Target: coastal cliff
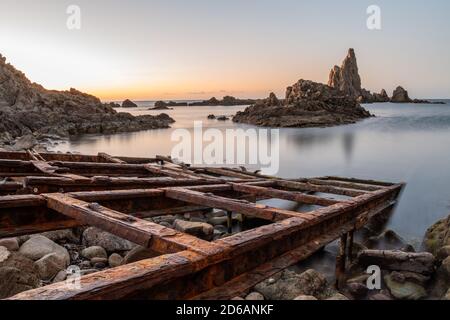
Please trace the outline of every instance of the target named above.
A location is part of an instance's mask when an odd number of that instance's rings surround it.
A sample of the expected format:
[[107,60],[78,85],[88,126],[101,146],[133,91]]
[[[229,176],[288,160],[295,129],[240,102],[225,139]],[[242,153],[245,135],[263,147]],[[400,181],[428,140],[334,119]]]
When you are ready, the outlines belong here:
[[103,104],[98,98],[74,89],[67,91],[60,91],[48,90],[38,84],[32,82],[21,72],[6,62],[6,58],[0,55],[0,145],[11,145],[16,138],[24,136],[33,136],[38,139],[47,136],[67,137],[73,135],[92,133],[99,133],[106,134],[158,128],[167,128],[174,120],[165,114],[155,116],[147,115],[135,117],[128,113],[117,113],[110,104]]

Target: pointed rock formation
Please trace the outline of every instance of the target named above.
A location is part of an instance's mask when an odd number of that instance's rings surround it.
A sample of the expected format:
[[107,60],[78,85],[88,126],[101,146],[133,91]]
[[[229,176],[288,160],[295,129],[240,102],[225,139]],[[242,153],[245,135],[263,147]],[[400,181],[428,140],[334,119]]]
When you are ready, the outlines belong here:
[[339,90],[352,97],[358,98],[361,94],[362,89],[361,86],[361,79],[359,75],[356,57],[354,49],[350,48],[347,55],[341,66],[342,67],[334,66],[330,73],[328,85]]
[[380,93],[373,93],[373,96],[374,102],[389,102],[390,100],[389,95],[388,97],[387,93],[385,89],[382,89]]
[[394,90],[391,100],[391,102],[396,103],[409,103],[413,101],[409,98],[408,93],[403,87],[399,86]]
[[269,106],[280,106],[281,104],[280,100],[279,100],[275,94],[276,93],[271,92],[269,96],[266,100],[266,105]]

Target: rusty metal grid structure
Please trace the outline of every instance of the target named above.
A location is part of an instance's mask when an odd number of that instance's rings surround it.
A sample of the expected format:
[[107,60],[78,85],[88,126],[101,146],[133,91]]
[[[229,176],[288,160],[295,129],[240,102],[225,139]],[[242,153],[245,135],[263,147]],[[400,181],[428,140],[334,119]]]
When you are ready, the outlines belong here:
[[[337,259],[336,272],[338,280],[345,270],[346,257],[350,257],[354,232],[364,226],[373,217],[393,209],[405,184],[336,177],[285,179],[249,172],[243,169],[200,167],[192,167],[161,156],[153,158],[114,157],[104,153],[95,156],[53,153],[40,153],[30,150],[26,152],[0,152],[0,224],[0,238],[18,236],[81,226],[94,226],[161,254],[156,257],[83,276],[79,288],[67,288],[64,281],[18,294],[10,299],[230,299],[244,292],[263,280],[304,259],[331,242],[340,239],[340,253]],[[206,211],[218,208],[227,212],[230,230],[232,213],[264,220],[262,226],[232,234],[226,238],[209,241],[145,220],[150,217]],[[282,199],[306,205],[307,210],[299,212],[270,207],[259,202],[265,199]]]

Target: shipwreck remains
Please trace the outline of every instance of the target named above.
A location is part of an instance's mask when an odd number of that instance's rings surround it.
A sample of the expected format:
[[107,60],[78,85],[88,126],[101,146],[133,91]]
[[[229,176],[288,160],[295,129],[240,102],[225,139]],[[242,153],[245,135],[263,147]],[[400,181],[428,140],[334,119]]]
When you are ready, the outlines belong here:
[[[304,259],[336,239],[340,239],[340,254],[337,259],[336,274],[338,281],[345,270],[347,257],[352,257],[351,251],[354,231],[360,229],[373,217],[388,211],[394,207],[404,184],[335,177],[283,179],[231,168],[194,167],[173,161],[168,157],[143,158],[115,157],[101,153],[96,156],[52,153],[39,154],[31,150],[26,152],[0,152],[0,210],[0,238],[17,236],[88,225],[96,227],[159,253],[157,257],[82,276],[79,287],[68,287],[64,281],[18,294],[10,299],[231,299],[280,271]],[[231,215],[236,212],[249,219],[255,218],[265,222],[261,226],[236,233],[221,239],[209,241],[145,220],[150,217],[211,210],[220,209],[227,212],[231,232]],[[281,199],[307,205],[302,212],[285,210],[261,204],[263,199]]]

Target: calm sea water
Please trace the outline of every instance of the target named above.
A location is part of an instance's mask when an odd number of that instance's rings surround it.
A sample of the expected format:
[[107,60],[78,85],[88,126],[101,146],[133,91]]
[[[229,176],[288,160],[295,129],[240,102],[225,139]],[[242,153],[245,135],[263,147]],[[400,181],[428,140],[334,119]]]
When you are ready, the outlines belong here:
[[[280,129],[280,167],[279,176],[289,178],[335,175],[391,181],[395,182],[404,181],[407,185],[397,209],[390,222],[390,228],[396,231],[409,240],[421,238],[428,226],[450,213],[450,104],[442,105],[399,104],[382,103],[365,106],[377,117],[362,121],[356,124],[330,128]],[[192,130],[194,120],[203,120],[204,127],[215,127],[221,130],[229,128],[249,128],[250,126],[212,120],[206,120],[207,114],[232,115],[246,107],[179,107],[164,111],[177,121],[173,128],[103,136],[99,135],[87,135],[75,138],[54,148],[60,151],[75,151],[88,154],[96,154],[100,151],[115,155],[140,156],[169,155],[176,142],[171,142],[171,133],[178,128],[186,128]],[[147,111],[148,107],[152,106],[152,102],[141,102],[139,108],[122,110],[136,115],[143,114],[156,114],[162,111]]]

